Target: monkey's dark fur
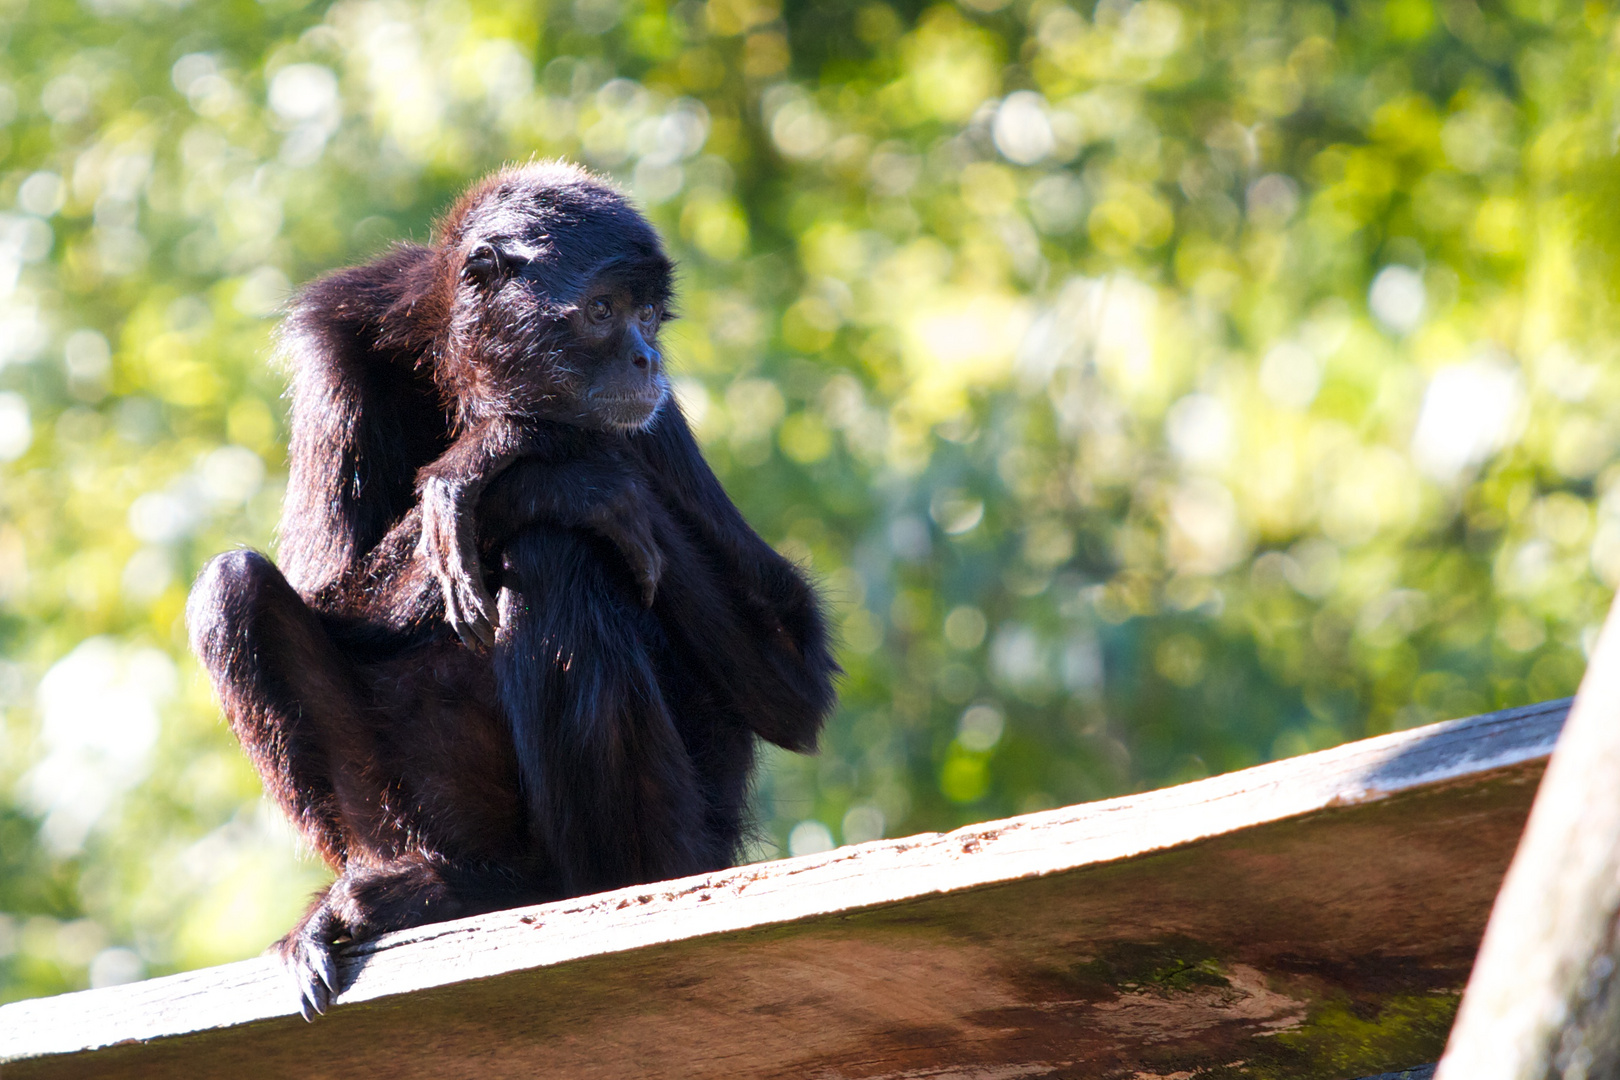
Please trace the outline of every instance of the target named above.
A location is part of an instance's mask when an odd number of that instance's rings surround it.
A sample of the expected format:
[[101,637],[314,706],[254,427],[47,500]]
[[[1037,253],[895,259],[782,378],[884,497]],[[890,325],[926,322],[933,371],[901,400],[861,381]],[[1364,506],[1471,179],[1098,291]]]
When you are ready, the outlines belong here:
[[280,568],[250,550],[217,556],[195,584],[187,611],[192,639],[235,730],[270,792],[339,876],[277,947],[299,984],[305,1015],[326,1009],[337,987],[333,945],[419,924],[725,867],[738,855],[757,736],[794,750],[811,750],[833,701],[836,672],[817,599],[799,571],[752,532],[707,466],[669,390],[655,336],[669,300],[671,266],[653,229],[617,193],[568,165],[512,167],[473,187],[445,217],[433,246],[402,246],[373,262],[316,280],[294,305],[283,332],[292,374],[290,477],[281,529]]

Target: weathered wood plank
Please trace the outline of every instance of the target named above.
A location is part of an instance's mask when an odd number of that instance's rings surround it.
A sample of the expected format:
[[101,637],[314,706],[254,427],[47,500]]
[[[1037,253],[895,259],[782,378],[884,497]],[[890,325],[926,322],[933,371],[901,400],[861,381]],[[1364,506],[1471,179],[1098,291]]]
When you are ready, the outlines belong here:
[[1620,601],[1615,601],[1595,648],[1564,732],[1549,765],[1518,850],[1495,905],[1450,1044],[1437,1072],[1438,1080],[1539,1080],[1558,1077],[1599,1080],[1620,1079],[1620,942],[1615,935],[1620,913]]
[[1336,1080],[1434,1062],[1567,701],[1407,731],[1162,791],[510,912],[398,934],[358,949],[345,962],[342,1004],[313,1026],[298,1020],[282,977],[266,960],[0,1007],[0,1062],[7,1080],[67,1076],[621,1077],[1176,1076],[1244,1076]]

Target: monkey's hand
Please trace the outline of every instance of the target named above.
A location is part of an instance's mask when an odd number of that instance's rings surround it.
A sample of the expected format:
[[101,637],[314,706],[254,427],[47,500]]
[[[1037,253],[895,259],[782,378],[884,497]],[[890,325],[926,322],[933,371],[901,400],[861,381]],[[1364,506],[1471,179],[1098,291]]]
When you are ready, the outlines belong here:
[[468,484],[458,484],[436,476],[424,480],[420,489],[422,528],[419,549],[439,583],[444,597],[446,619],[466,646],[481,651],[493,646],[496,606],[482,579],[473,511],[477,494]]
[[607,497],[591,502],[583,515],[585,527],[610,541],[625,558],[639,586],[644,607],[652,607],[664,565],[663,553],[655,537],[651,521],[652,497],[639,482],[631,478]]

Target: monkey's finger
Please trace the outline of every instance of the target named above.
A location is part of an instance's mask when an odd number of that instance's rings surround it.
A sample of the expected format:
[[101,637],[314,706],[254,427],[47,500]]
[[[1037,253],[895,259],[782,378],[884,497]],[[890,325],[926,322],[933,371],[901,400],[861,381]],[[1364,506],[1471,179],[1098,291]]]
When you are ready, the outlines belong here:
[[473,604],[469,604],[464,612],[460,614],[453,624],[464,642],[468,647],[480,652],[486,651],[494,645],[494,633],[493,626],[486,614]]
[[449,622],[463,645],[472,651],[482,653],[487,649],[489,643],[484,636],[480,635],[474,623],[458,618],[452,618]]
[[489,613],[489,609],[479,599],[471,606],[466,618],[468,627],[484,649],[492,647],[494,643],[494,625]]
[[483,587],[482,582],[475,579],[471,590],[473,602],[471,622],[486,647],[493,647],[498,616],[498,606],[493,596]]
[[653,536],[644,523],[638,521],[633,525],[622,546],[640,586],[644,606],[650,608],[655,600],[657,589],[661,579],[664,561],[662,552]]
[[[473,589],[449,577],[443,577],[441,581],[441,589],[445,608],[444,617],[464,646],[479,653],[492,642],[493,636],[487,627],[487,618],[480,609]],[[480,620],[485,624],[484,629],[479,627]]]

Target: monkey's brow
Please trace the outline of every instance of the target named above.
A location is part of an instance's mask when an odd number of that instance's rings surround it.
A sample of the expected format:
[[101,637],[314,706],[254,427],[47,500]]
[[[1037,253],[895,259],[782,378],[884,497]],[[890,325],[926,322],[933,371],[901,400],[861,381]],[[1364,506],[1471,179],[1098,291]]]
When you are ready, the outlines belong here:
[[655,297],[661,300],[669,296],[672,265],[663,255],[628,253],[609,257],[590,267],[586,277],[595,287],[619,287],[634,295]]
[[631,304],[653,303],[661,308],[667,303],[670,295],[668,290],[656,287],[648,287],[646,283],[625,280],[616,276],[600,276],[592,279],[578,291],[576,301],[570,306],[577,309],[589,299],[602,296],[627,298]]

